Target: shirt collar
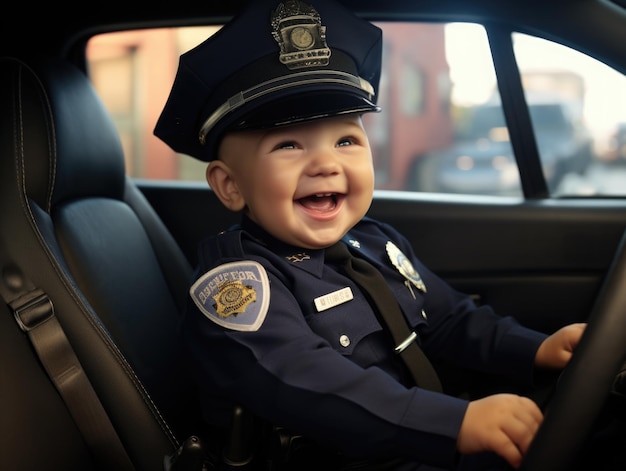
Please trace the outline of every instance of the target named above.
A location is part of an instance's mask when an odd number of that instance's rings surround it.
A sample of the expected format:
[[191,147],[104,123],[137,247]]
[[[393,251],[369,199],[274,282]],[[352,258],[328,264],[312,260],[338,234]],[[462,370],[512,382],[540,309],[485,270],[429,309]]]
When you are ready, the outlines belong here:
[[291,245],[283,242],[272,235],[247,216],[244,215],[241,222],[241,228],[257,240],[257,242],[263,245],[273,253],[283,259],[289,266],[303,270],[321,278],[324,266],[324,249],[308,249]]

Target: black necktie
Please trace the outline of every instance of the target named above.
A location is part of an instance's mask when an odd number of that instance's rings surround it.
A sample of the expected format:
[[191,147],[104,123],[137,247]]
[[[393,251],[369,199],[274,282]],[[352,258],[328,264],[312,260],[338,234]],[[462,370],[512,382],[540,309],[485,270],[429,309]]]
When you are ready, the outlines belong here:
[[353,256],[346,245],[341,241],[327,248],[325,252],[326,260],[341,267],[349,277],[357,283],[365,292],[388,327],[396,345],[395,352],[400,354],[410,371],[417,386],[435,391],[442,391],[441,383],[432,365],[423,352],[416,341],[416,333],[410,330],[397,301],[387,284],[382,274],[373,266],[363,259]]

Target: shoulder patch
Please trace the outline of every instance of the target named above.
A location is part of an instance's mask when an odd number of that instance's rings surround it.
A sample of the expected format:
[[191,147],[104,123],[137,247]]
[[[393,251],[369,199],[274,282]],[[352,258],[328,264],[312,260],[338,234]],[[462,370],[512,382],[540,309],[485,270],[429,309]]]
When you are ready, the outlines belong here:
[[213,269],[201,276],[190,288],[190,295],[196,305],[204,315],[214,322],[227,328],[240,331],[257,331],[263,323],[268,310],[270,294],[268,276],[263,266],[256,261],[239,261],[223,264]]

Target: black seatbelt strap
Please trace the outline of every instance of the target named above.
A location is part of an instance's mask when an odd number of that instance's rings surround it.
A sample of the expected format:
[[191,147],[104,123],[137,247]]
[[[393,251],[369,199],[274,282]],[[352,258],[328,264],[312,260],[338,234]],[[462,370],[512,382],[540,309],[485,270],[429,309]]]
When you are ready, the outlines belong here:
[[4,276],[0,283],[0,293],[12,311],[19,326],[28,336],[45,369],[59,392],[92,453],[95,461],[102,470],[126,470],[130,471],[135,469],[122,444],[106,412],[81,365],[55,314],[53,303],[46,293],[25,280],[24,275],[13,270],[14,276],[7,276],[6,267],[2,267]]
[[395,298],[382,274],[372,265],[364,259],[353,256],[344,242],[340,241],[326,249],[325,255],[328,262],[336,264],[353,280],[362,288],[372,301],[382,320],[388,327],[396,345],[395,352],[401,356],[413,377],[417,386],[439,392],[443,391],[442,386],[435,369],[419,346],[416,333],[410,330]]

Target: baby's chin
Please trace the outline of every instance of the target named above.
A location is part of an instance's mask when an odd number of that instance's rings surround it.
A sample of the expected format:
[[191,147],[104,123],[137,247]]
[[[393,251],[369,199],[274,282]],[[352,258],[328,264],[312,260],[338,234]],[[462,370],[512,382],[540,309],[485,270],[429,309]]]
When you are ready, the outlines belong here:
[[343,224],[340,226],[329,227],[312,229],[299,235],[297,244],[293,244],[301,247],[311,249],[323,249],[332,245],[342,239],[344,235],[348,232],[352,225]]

